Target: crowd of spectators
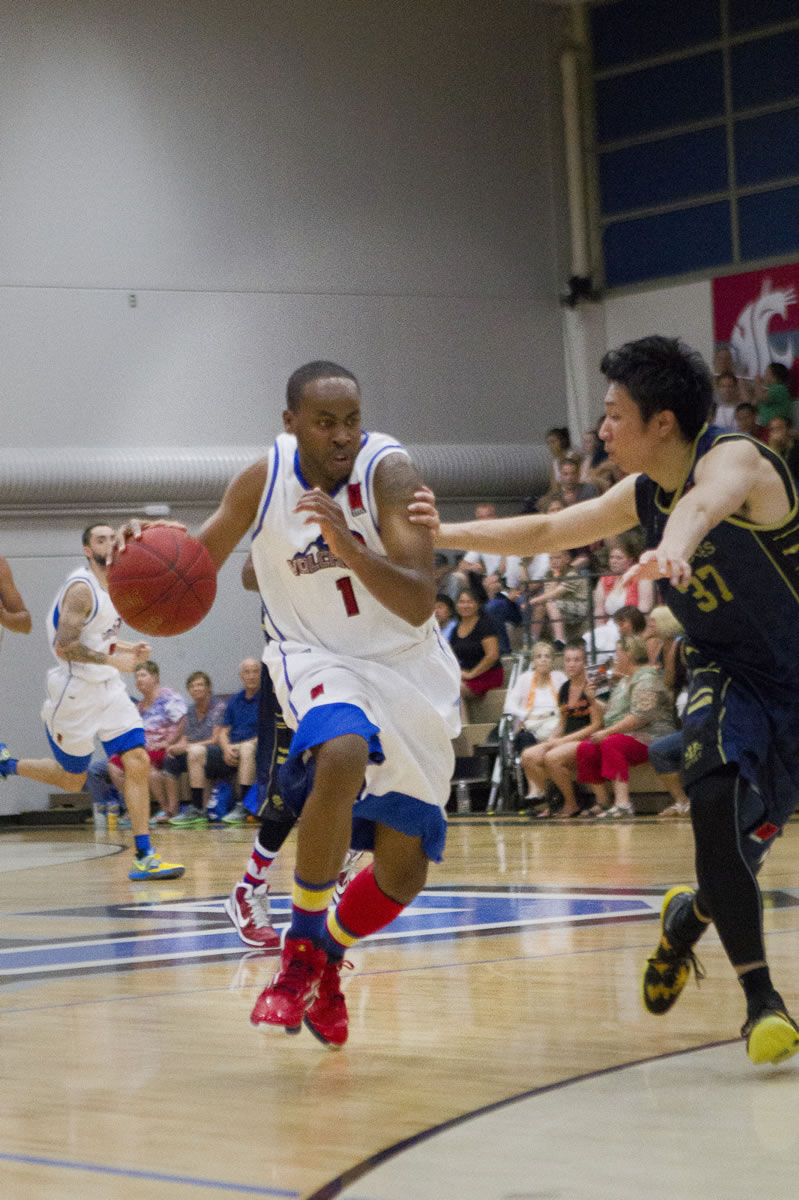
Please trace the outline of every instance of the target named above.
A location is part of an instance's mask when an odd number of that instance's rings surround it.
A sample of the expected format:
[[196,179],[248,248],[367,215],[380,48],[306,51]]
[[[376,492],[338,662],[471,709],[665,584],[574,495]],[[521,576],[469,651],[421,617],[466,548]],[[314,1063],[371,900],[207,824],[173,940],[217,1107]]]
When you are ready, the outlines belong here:
[[[511,650],[532,649],[532,666],[519,677],[505,699],[505,711],[515,720],[514,742],[535,816],[550,815],[557,807],[550,802],[554,783],[565,818],[587,813],[607,819],[630,813],[628,778],[630,767],[650,760],[673,800],[663,816],[687,816],[688,800],[679,781],[680,699],[686,694],[680,629],[669,610],[657,604],[657,588],[649,581],[628,581],[624,576],[643,550],[642,530],[632,530],[607,542],[522,559],[466,553],[456,565],[438,556],[439,593],[436,610],[443,636],[448,638],[462,666],[464,718],[469,721],[469,699],[505,685],[502,660]],[[711,422],[726,432],[743,433],[763,441],[782,458],[794,479],[799,481],[799,439],[794,431],[794,405],[789,368],[771,361],[761,379],[748,379],[737,365],[728,347],[719,347],[714,359],[715,410]],[[546,490],[525,500],[523,512],[552,513],[606,491],[622,476],[617,466],[609,461],[596,429],[584,431],[579,452],[572,448],[568,429],[555,426],[545,436],[551,459]],[[579,802],[573,776],[592,788],[594,804]],[[474,512],[477,519],[496,516],[493,504],[480,504]],[[562,653],[565,675],[556,668],[554,656]]]
[[[189,697],[161,683],[159,665],[152,661],[140,663],[135,671],[136,703],[143,720],[147,752],[151,762],[149,783],[153,813],[151,824],[168,824],[177,828],[199,828],[218,820],[228,824],[244,824],[249,815],[243,801],[256,779],[255,759],[257,742],[260,687],[260,662],[250,657],[239,665],[240,690],[228,696],[215,696],[210,676],[203,670],[193,671],[184,683]],[[107,761],[98,758],[91,764],[87,779],[94,806],[100,809],[109,804],[117,808],[123,793],[124,767],[121,758],[113,756]],[[119,821],[123,827],[128,823],[123,813]]]

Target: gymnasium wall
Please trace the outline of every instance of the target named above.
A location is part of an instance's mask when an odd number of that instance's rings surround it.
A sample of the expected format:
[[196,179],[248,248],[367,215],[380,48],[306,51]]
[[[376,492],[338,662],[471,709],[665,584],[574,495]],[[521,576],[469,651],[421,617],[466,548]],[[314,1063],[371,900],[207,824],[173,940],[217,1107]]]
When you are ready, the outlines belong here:
[[[557,55],[563,19],[557,7],[513,0],[498,5],[466,0],[151,0],[38,0],[0,5],[0,394],[3,454],[17,447],[56,447],[74,458],[82,447],[264,445],[277,432],[287,374],[303,360],[331,356],[354,370],[362,382],[367,423],[411,443],[541,442],[546,428],[562,422],[564,379],[558,296],[565,269]],[[42,622],[57,586],[80,555],[80,530],[96,512],[36,520],[0,515],[0,541],[35,620],[30,637],[6,635],[0,654],[0,738],[25,755],[48,752],[38,716],[49,659]],[[165,683],[180,686],[191,668],[208,668],[220,690],[234,688],[239,658],[259,651],[258,601],[238,586],[245,546],[223,570],[217,606],[200,629],[155,647]],[[47,805],[46,788],[14,779],[0,786],[0,814]],[[174,511],[195,526],[206,513]]]
[[352,368],[362,381],[369,423],[408,441],[538,441],[559,415],[564,382],[557,297],[561,281],[557,48],[563,19],[555,7],[514,0],[495,5],[463,0],[332,0],[138,0],[122,5],[100,0],[43,0],[0,7],[0,110],[3,114],[3,187],[0,193],[0,377],[4,445],[110,445],[122,440],[196,445],[256,443],[273,435],[289,371],[310,358],[331,357]]

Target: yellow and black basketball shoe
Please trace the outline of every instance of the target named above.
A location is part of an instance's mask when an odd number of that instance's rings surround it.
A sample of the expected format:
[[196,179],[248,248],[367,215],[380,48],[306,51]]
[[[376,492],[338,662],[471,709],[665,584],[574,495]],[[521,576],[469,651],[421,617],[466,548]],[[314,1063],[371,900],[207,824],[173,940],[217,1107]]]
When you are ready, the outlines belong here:
[[773,992],[763,1005],[747,1020],[741,1031],[741,1036],[746,1039],[746,1050],[751,1061],[756,1064],[772,1063],[777,1064],[784,1061],[799,1051],[799,1028],[786,1012],[784,1003],[778,992]]
[[[653,955],[648,958],[643,978],[643,1002],[648,1012],[659,1015],[667,1012],[677,1000],[687,981],[692,966],[698,981],[704,978],[705,972],[693,953],[692,946],[703,931],[703,924],[696,916],[693,906],[694,891],[686,886],[677,886],[666,892],[661,911],[661,937]],[[697,931],[693,937],[687,934],[686,926]]]

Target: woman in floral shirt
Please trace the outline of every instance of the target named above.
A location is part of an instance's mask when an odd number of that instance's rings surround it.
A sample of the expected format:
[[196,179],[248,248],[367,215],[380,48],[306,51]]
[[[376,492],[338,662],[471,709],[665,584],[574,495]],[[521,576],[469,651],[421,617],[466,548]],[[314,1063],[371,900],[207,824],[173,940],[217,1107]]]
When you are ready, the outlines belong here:
[[[136,704],[144,725],[146,747],[151,763],[149,783],[151,794],[159,810],[153,820],[165,823],[174,813],[170,813],[165,774],[162,769],[164,758],[170,746],[182,737],[186,724],[187,702],[181,694],[172,689],[161,686],[159,668],[154,661],[139,663],[135,672],[135,680],[142,699]],[[122,760],[116,756],[109,758],[109,772],[115,785],[121,789],[123,778]]]

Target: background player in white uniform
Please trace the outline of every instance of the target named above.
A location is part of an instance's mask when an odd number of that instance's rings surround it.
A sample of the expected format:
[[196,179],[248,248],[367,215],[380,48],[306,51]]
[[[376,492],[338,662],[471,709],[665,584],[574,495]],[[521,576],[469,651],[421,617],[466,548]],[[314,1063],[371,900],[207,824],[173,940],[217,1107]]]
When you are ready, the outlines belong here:
[[[402,448],[387,438],[362,432],[359,387],[353,374],[331,362],[317,362],[298,369],[288,383],[284,430],[268,456],[238,475],[199,535],[218,567],[255,523],[252,553],[271,638],[265,656],[284,715],[295,730],[284,800],[304,799],[305,767],[316,768],[299,827],[292,917],[278,974],[256,1003],[251,1020],[298,1030],[304,1020],[321,1040],[339,1046],[346,1038],[346,1010],[338,984],[344,949],[393,920],[426,883],[428,860],[441,857],[445,834],[444,810],[453,763],[451,740],[458,732],[459,671],[450,650],[440,641],[433,616],[435,589],[432,537],[409,521],[407,510],[420,477]],[[359,846],[372,834],[375,862],[352,879],[334,915],[326,912],[353,833]],[[136,536],[133,523],[121,533]]]
[[47,618],[48,640],[58,664],[47,673],[47,696],[41,710],[53,759],[13,759],[6,750],[0,765],[0,776],[15,774],[72,792],[82,790],[93,749],[95,736],[99,736],[107,755],[120,754],[125,768],[125,799],[135,840],[136,852],[130,879],[176,878],[185,872],[181,865],[165,863],[152,850],[149,837],[149,765],[141,719],[119,673],[133,672],[138,662],[149,659],[149,644],[121,642],[116,639],[121,620],[108,595],[106,559],[111,549],[113,529],[105,524],[90,525],[82,536],[86,563],[69,574],[56,597]]

